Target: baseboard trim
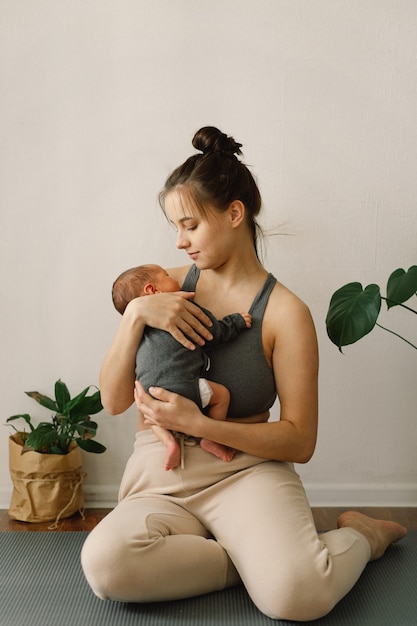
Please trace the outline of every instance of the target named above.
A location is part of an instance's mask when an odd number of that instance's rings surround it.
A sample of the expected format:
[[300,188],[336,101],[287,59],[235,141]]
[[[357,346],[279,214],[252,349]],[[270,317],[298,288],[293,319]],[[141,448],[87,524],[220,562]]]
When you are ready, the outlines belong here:
[[119,485],[112,485],[104,486],[90,485],[86,484],[83,489],[86,508],[113,508],[117,505],[118,497]]
[[[109,485],[108,486],[83,484],[83,489],[85,505],[86,508],[113,508],[117,504],[119,485]],[[0,485],[0,510],[8,509],[10,504],[12,492],[12,486]]]
[[[393,484],[380,485],[376,484],[314,484],[304,483],[305,488],[311,507],[358,507],[362,506],[371,507],[417,507],[417,483]],[[93,485],[85,484],[83,488],[86,508],[112,508],[116,505],[118,496],[118,485]],[[0,509],[8,509],[12,490],[10,486],[0,486]]]
[[312,507],[358,507],[362,506],[371,507],[417,507],[417,483],[389,484],[382,485],[374,484],[314,484],[304,483],[304,485],[308,498]]

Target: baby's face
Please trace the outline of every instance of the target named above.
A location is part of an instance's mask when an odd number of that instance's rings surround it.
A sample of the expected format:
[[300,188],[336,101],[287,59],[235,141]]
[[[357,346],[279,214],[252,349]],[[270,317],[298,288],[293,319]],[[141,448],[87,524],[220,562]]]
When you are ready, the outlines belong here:
[[162,292],[173,292],[180,291],[180,286],[178,282],[170,276],[163,268],[159,268],[156,276],[155,283],[158,288]]

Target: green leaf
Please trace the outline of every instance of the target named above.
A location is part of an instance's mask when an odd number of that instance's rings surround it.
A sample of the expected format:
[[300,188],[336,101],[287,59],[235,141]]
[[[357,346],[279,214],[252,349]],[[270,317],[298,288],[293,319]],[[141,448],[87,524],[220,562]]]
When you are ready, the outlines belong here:
[[8,418],[6,422],[10,422],[19,419],[24,419],[29,426],[31,431],[35,430],[31,422],[31,418],[29,414],[18,414],[20,415],[15,415]]
[[72,406],[70,410],[70,414],[72,419],[79,419],[89,415],[93,415],[101,411],[103,408],[101,401],[100,392],[99,390],[90,396],[80,398],[76,404]]
[[55,401],[54,401],[50,398],[42,394],[41,394],[37,391],[34,391],[30,392],[25,392],[28,396],[35,400],[40,404],[45,407],[51,410],[56,412],[58,411],[58,407]]
[[76,441],[79,446],[79,447],[88,452],[97,453],[101,453],[105,452],[106,448],[106,447],[96,441],[92,439],[85,439],[77,438]]
[[41,422],[32,432],[28,434],[26,441],[27,445],[29,446],[34,450],[40,452],[49,452],[50,447],[56,444],[57,440],[59,440],[59,436],[57,432],[53,427],[53,425],[47,422]]
[[380,311],[381,303],[380,289],[378,285],[372,284],[363,289],[361,283],[355,282],[347,284],[336,291],[333,295],[331,299],[326,319],[327,332],[330,339],[341,351],[341,347],[354,343],[370,332],[374,327]]
[[65,383],[64,384],[61,380],[57,380],[55,384],[55,396],[56,402],[58,409],[58,411],[62,413],[66,404],[70,401],[71,397],[68,389]]
[[414,265],[409,268],[406,273],[404,269],[400,268],[394,271],[389,277],[387,285],[387,305],[388,309],[394,306],[404,303],[417,292],[417,266]]
[[83,422],[76,425],[75,429],[81,437],[85,438],[86,434],[88,439],[95,436],[97,431],[97,425],[96,423],[91,421],[86,421],[88,422]]
[[53,445],[49,448],[48,453],[51,454],[64,455],[68,453],[68,450],[64,450],[56,446],[53,446]]
[[73,410],[73,409],[82,405],[83,400],[90,388],[91,387],[87,387],[70,401],[69,401],[65,407],[65,412],[66,414],[70,414]]

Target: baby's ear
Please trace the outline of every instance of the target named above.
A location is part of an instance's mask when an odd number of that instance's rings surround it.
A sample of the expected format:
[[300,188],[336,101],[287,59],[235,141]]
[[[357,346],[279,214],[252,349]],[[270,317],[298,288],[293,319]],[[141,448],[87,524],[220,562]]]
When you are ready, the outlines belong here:
[[145,295],[152,295],[158,293],[159,293],[159,289],[153,284],[152,283],[148,283],[144,286],[143,290]]

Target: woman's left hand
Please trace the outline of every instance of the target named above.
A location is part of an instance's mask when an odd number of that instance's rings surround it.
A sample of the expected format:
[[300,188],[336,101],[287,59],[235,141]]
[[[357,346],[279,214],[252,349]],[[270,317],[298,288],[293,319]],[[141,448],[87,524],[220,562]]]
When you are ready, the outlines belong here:
[[145,424],[161,426],[166,429],[181,432],[198,437],[198,428],[199,418],[206,418],[200,411],[195,403],[187,398],[158,387],[149,388],[151,393],[146,393],[139,381],[136,381],[134,394],[136,403],[138,410],[143,414]]

